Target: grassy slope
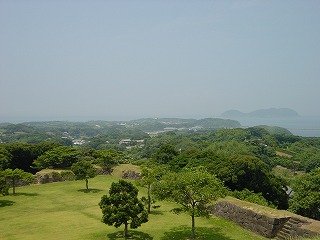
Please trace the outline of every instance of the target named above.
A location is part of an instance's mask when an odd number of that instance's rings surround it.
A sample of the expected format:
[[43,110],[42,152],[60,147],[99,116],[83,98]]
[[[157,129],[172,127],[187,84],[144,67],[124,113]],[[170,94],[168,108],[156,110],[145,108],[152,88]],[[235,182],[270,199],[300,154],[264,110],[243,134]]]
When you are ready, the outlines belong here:
[[[109,176],[99,176],[89,181],[90,192],[85,192],[85,181],[80,181],[68,182],[29,186],[17,188],[17,196],[11,196],[0,197],[0,239],[22,239],[26,240],[31,239],[66,239],[70,240],[75,239],[79,240],[84,239],[88,240],[93,239],[123,239],[116,237],[122,233],[123,227],[117,228],[100,223],[101,211],[98,204],[102,195],[107,194],[107,191],[113,181],[118,181],[118,178]],[[168,211],[173,207],[172,203],[164,202],[159,202],[160,208],[153,212],[149,217],[149,222],[144,224],[139,228],[130,232],[134,235],[133,239],[149,239],[160,240],[179,239],[189,239],[190,233],[190,217],[184,214],[178,215],[174,215]],[[264,238],[249,232],[228,221],[215,217],[209,219],[203,218],[196,218],[196,230],[198,235],[197,239],[228,240],[259,240]],[[145,193],[144,188],[140,192]]]

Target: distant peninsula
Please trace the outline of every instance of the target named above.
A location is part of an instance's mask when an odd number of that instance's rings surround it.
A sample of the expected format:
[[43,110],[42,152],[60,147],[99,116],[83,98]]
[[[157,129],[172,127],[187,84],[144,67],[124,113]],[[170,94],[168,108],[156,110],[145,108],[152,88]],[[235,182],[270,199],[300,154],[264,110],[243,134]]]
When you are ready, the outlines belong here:
[[225,118],[232,118],[230,119],[239,118],[293,118],[300,117],[300,115],[295,111],[291,109],[287,108],[270,108],[268,109],[262,109],[253,111],[248,113],[244,113],[240,111],[236,110],[229,110],[223,113],[222,114],[221,116]]

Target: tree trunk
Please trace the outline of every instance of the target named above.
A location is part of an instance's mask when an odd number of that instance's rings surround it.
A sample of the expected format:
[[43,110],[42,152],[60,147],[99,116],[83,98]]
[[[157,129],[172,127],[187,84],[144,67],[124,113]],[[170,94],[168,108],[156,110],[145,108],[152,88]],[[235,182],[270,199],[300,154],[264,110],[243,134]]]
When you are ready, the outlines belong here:
[[129,223],[125,222],[124,236],[125,239],[127,239],[128,235],[128,224]]
[[196,238],[195,237],[195,218],[193,213],[191,217],[192,219],[192,239]]
[[13,179],[12,182],[13,191],[13,195],[15,195],[16,191],[15,193],[15,179]]
[[88,185],[88,179],[85,179],[86,183],[86,189],[89,190]]
[[150,194],[151,184],[148,184],[148,210],[147,208],[149,215],[151,211],[151,195]]

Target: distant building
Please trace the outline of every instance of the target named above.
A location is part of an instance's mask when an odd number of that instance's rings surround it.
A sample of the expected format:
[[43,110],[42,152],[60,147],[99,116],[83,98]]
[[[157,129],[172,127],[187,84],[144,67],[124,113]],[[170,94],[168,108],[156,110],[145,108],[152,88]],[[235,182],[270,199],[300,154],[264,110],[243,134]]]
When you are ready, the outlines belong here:
[[72,141],[73,143],[73,145],[81,145],[85,143],[85,140],[76,139]]
[[130,139],[123,139],[119,141],[119,144],[122,145],[126,145],[130,144],[132,140]]

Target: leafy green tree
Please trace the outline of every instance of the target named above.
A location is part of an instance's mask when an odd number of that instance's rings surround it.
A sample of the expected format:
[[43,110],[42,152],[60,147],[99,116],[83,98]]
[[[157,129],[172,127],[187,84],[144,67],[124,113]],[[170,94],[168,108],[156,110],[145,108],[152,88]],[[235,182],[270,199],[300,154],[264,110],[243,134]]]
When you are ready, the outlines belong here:
[[169,144],[164,144],[153,154],[152,158],[157,162],[161,164],[165,164],[169,162],[171,160],[177,156],[178,156],[179,152],[177,151],[173,145]]
[[62,171],[60,174],[62,182],[63,181],[72,181],[76,179],[74,178],[76,178],[74,173],[72,171],[68,170],[66,171]]
[[316,168],[310,172],[296,179],[294,185],[292,186],[294,193],[292,198],[290,201],[290,206],[289,210],[290,210],[300,215],[318,220],[320,220],[320,168]]
[[214,173],[220,179],[224,182],[226,186],[233,190],[239,190],[248,189],[257,193],[261,192],[264,198],[276,206],[281,209],[288,209],[288,197],[285,191],[286,184],[284,180],[278,177],[274,176],[270,169],[268,165],[256,157],[244,155],[235,155],[231,157],[224,159],[218,159],[207,165],[210,172]]
[[3,145],[1,146],[0,147],[0,169],[5,169],[9,167],[12,157],[12,155]]
[[7,183],[4,171],[0,171],[0,193],[5,196],[6,195],[10,194],[9,193],[8,191],[9,189],[9,184]]
[[234,140],[229,140],[231,141],[223,142],[216,142],[209,145],[205,150],[206,152],[211,151],[209,152],[213,152],[216,154],[224,155],[229,156],[236,155],[234,154],[250,155],[250,149],[246,144],[242,142],[238,142]]
[[73,171],[74,175],[75,173],[76,179],[82,180],[84,179],[86,183],[86,189],[89,190],[88,181],[89,178],[92,178],[96,176],[97,175],[97,171],[96,170],[90,162],[83,160],[80,161],[75,163],[71,166],[72,173]]
[[8,144],[5,144],[5,148],[7,149],[11,156],[10,163],[8,167],[9,168],[14,169],[16,168],[21,169],[28,172],[32,172],[35,170],[31,167],[34,160],[34,157],[32,151],[32,144],[20,143],[12,143]]
[[167,163],[170,168],[171,171],[178,172],[189,164],[191,164],[189,163],[195,160],[192,158],[195,154],[197,150],[193,151],[193,148],[189,149],[188,149],[183,152],[176,157],[172,159]]
[[152,198],[151,193],[151,188],[153,184],[157,181],[161,179],[161,178],[164,174],[166,170],[166,168],[161,166],[154,166],[150,167],[144,166],[142,167],[141,176],[141,180],[138,180],[137,183],[138,186],[142,186],[146,188],[147,188],[147,201],[146,199],[147,205],[147,212],[150,213],[151,211],[151,204],[155,202],[154,201]]
[[215,140],[219,142],[226,142],[233,141],[242,142],[250,138],[250,134],[246,131],[243,129],[237,128],[239,129],[229,129],[221,128],[223,129],[219,129],[215,134]]
[[257,127],[251,127],[246,130],[250,132],[250,136],[253,137],[262,138],[266,135],[269,135],[269,132],[264,128],[260,126],[255,126]]
[[13,194],[17,193],[16,192],[15,190],[17,182],[17,181],[22,180],[28,182],[33,182],[34,180],[34,176],[30,173],[24,171],[20,169],[13,169],[15,170],[10,169],[6,169],[4,172],[5,178],[8,183],[12,186],[13,190]]
[[209,173],[202,167],[191,169],[177,173],[171,173],[167,175],[160,181],[156,183],[153,188],[153,192],[160,200],[169,200],[178,203],[181,207],[172,209],[173,212],[177,214],[184,212],[191,216],[192,239],[195,237],[195,217],[204,216],[208,217],[209,215],[206,205],[220,197],[225,196],[226,190],[221,181],[213,175]]
[[66,168],[71,167],[71,165],[79,160],[79,158],[82,154],[80,151],[74,148],[66,146],[60,146],[47,151],[42,155],[37,158],[34,162],[35,166],[36,165],[37,169],[54,168]]
[[102,210],[102,222],[109,225],[113,225],[117,228],[124,224],[124,237],[127,238],[128,236],[128,226],[130,225],[131,228],[135,228],[139,227],[143,223],[148,222],[148,214],[144,208],[143,204],[138,198],[138,189],[131,183],[120,179],[118,183],[113,182],[109,191],[109,196],[107,195],[102,196],[101,200],[99,205]]
[[96,159],[96,162],[100,165],[108,170],[110,170],[112,166],[117,165],[122,158],[125,158],[124,154],[120,152],[113,150],[98,150],[94,152],[93,155]]
[[254,192],[247,189],[245,189],[241,191],[236,190],[231,193],[232,196],[238,199],[249,202],[258,204],[264,206],[275,208],[275,206],[269,203],[262,195],[262,193],[254,193]]
[[34,173],[36,172],[33,163],[39,156],[43,154],[47,151],[58,146],[61,146],[57,143],[51,142],[42,142],[40,143],[35,144],[19,143],[14,143],[4,144],[5,149],[9,152],[9,160],[10,158],[9,164],[7,168],[15,169],[16,168],[21,169],[27,172]]

